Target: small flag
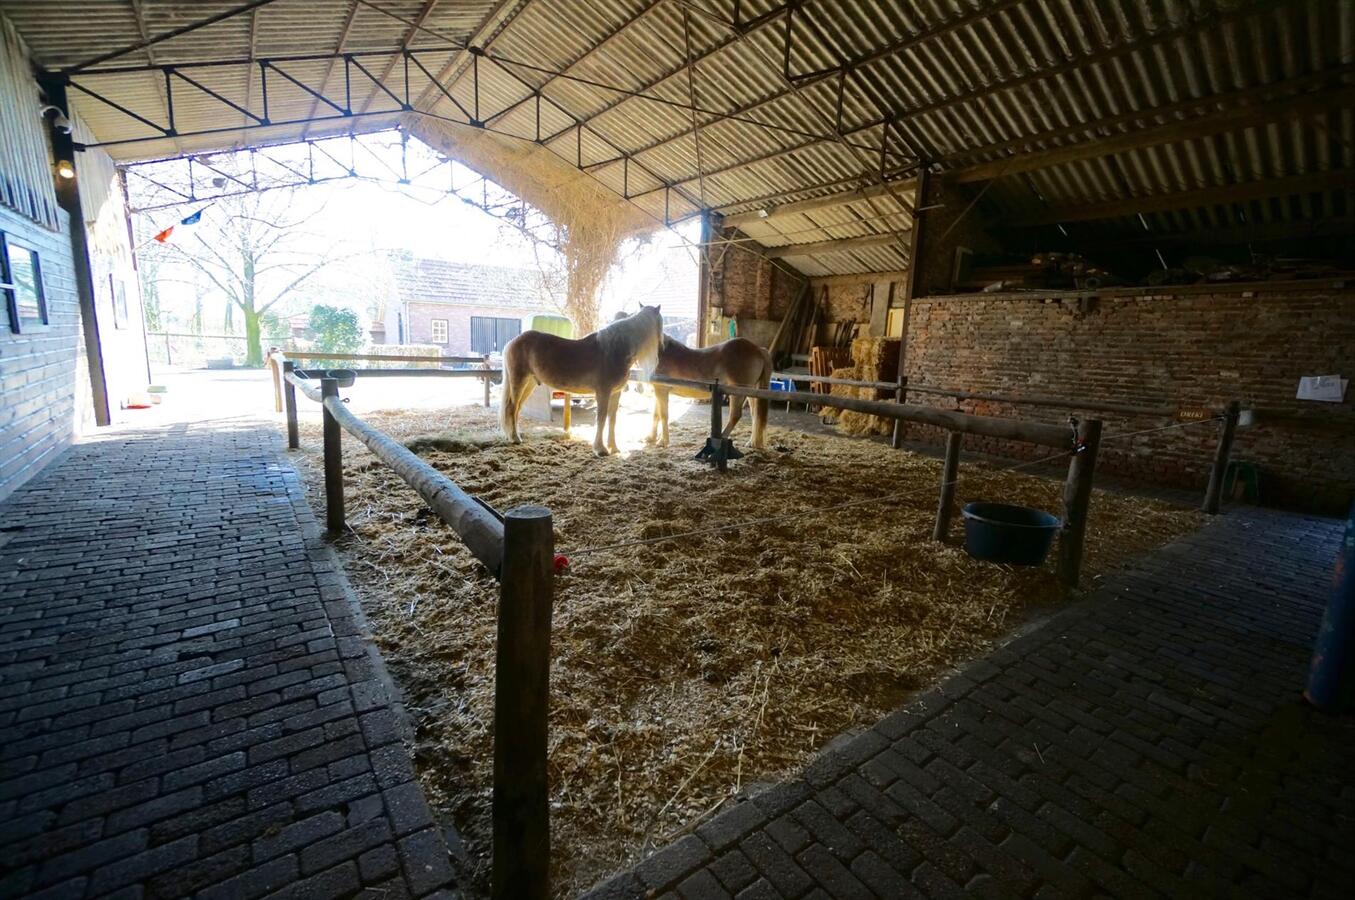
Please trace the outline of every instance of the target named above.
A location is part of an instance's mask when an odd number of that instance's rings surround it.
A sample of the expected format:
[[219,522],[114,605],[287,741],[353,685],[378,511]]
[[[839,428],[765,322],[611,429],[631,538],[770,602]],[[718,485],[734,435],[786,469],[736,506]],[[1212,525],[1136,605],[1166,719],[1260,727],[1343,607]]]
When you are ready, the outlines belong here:
[[154,235],[153,240],[163,244],[168,242],[177,227],[182,226],[190,227],[198,224],[206,207],[203,207],[182,220],[175,225],[173,225]]

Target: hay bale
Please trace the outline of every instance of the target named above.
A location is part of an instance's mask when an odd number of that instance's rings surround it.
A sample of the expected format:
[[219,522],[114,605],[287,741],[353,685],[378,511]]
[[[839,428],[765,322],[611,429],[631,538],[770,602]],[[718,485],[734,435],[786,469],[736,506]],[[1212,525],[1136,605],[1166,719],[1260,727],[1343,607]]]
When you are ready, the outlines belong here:
[[[850,410],[833,410],[833,414],[840,432],[854,436],[881,435],[892,433],[893,420]],[[874,389],[843,385],[832,385],[831,394],[838,396],[871,400],[878,399],[879,393]],[[864,367],[858,365],[834,370],[831,377],[855,380],[877,380]]]

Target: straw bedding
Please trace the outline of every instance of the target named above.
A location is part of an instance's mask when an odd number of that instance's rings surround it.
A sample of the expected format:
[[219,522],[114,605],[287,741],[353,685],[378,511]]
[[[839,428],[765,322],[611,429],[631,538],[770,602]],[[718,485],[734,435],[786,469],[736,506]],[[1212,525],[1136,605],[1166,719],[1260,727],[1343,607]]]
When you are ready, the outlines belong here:
[[[982,652],[1020,619],[1063,599],[1049,569],[1019,570],[975,562],[955,546],[931,542],[940,461],[868,442],[771,428],[766,452],[750,452],[723,476],[691,457],[703,438],[697,426],[675,422],[671,450],[635,450],[627,458],[594,459],[585,433],[568,440],[556,429],[530,428],[523,446],[502,443],[488,410],[464,408],[435,413],[379,413],[364,417],[501,511],[531,501],[553,509],[558,551],[572,557],[570,571],[558,578],[553,627],[550,766],[555,891],[573,895],[675,837],[743,787],[789,776],[830,739],[847,729],[872,723],[946,668]],[[466,876],[480,889],[487,883],[496,583],[404,484],[354,440],[345,440],[346,504],[354,534],[340,542],[340,553],[416,725],[418,774],[439,816],[454,822],[467,843]],[[1098,492],[1093,500],[1086,569],[1095,574],[1198,526],[1197,513],[1157,502]],[[1059,511],[1060,482],[964,464],[956,500],[993,499]],[[582,549],[899,493],[913,496],[732,531],[589,554]],[[314,502],[321,505],[318,426],[304,429],[302,469]]]

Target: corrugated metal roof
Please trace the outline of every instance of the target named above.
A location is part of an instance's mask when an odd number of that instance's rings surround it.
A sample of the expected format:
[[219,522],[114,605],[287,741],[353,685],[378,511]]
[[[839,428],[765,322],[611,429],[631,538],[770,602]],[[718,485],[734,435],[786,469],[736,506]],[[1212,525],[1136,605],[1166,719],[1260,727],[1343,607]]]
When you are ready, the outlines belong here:
[[[547,144],[565,163],[588,165],[590,174],[655,217],[681,217],[704,206],[730,215],[855,189],[877,180],[881,164],[893,177],[926,159],[944,172],[997,162],[997,175],[978,187],[983,212],[1017,223],[1079,206],[1274,180],[1281,194],[1294,176],[1354,171],[1355,4],[1325,0],[1159,0],[1087,3],[1070,0],[934,0],[928,4],[814,0],[789,7],[772,0],[744,0],[737,29],[727,2],[659,0],[276,0],[255,10],[119,58],[109,65],[180,65],[217,60],[380,51],[360,61],[398,96],[404,91],[403,46],[421,50],[420,61],[467,110],[499,131]],[[0,2],[42,66],[57,70],[232,9],[240,0],[46,0]],[[388,128],[402,117],[391,98],[364,81],[351,87],[360,119],[246,130],[249,118],[204,94],[176,93],[176,137],[107,148],[124,160],[339,131]],[[1293,222],[1351,215],[1351,190],[1338,185],[1240,204],[1211,202],[1135,215],[1118,212],[1067,226],[1097,237]],[[1329,109],[1261,124],[1250,122],[1100,156],[1083,155],[1031,171],[1002,171],[1035,153],[1095,143],[1168,123],[1190,123],[1211,110],[1186,104],[1221,94],[1233,109],[1260,86],[1292,84],[1295,91],[1340,90]],[[748,233],[773,246],[906,231],[910,223],[904,194],[749,223]],[[166,118],[163,78],[143,72],[77,78],[135,113],[158,123]],[[824,251],[791,262],[810,274],[839,274],[901,268],[908,261],[899,245]],[[185,73],[242,106],[259,109],[259,77],[251,66],[183,69]],[[155,136],[154,129],[94,100],[78,99],[88,126],[104,141]],[[269,76],[269,110],[272,120],[336,113],[304,90]],[[345,104],[342,66],[326,60],[278,63],[282,70]],[[467,118],[418,68],[410,68],[410,88],[423,112],[458,120]],[[477,62],[455,45],[490,34],[489,57]],[[846,76],[818,74],[847,62],[856,65]]]

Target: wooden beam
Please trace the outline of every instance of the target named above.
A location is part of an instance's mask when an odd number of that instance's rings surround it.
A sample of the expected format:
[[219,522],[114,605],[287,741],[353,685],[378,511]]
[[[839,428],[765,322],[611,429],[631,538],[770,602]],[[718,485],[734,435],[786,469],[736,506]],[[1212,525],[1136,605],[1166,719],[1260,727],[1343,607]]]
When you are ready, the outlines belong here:
[[904,280],[908,275],[907,269],[880,272],[814,277],[810,279],[811,286],[816,290],[823,287],[849,287],[864,284],[873,284],[883,281],[894,282]]
[[907,179],[888,184],[878,184],[862,189],[833,194],[826,196],[788,203],[769,208],[764,216],[760,211],[753,211],[725,217],[724,225],[735,227],[786,216],[836,207],[889,194],[891,186],[897,191],[913,191],[917,185],[915,179]]
[[[1086,204],[1052,207],[1044,211],[1003,221],[1002,227],[1020,228],[1088,220],[1112,218],[1140,213],[1158,212],[1289,196],[1317,192],[1349,190],[1355,187],[1355,172],[1344,170],[1263,180],[1182,192],[1172,192]],[[1295,231],[1301,231],[1302,223],[1295,223]]]
[[[798,391],[774,391],[731,384],[720,384],[721,390],[731,396],[836,408],[940,427],[949,430],[995,438],[1023,441],[1066,450],[1072,440],[1067,426],[946,411],[933,407]],[[711,391],[709,383],[657,376],[650,377],[650,382],[701,391]]]
[[[1204,137],[1224,132],[1261,127],[1277,121],[1286,121],[1335,111],[1355,105],[1355,86],[1229,108],[1206,116],[1163,124],[1092,139],[1071,145],[975,165],[946,174],[946,179],[952,183],[971,183],[1124,152]],[[1114,124],[1125,124],[1163,114],[1159,111],[1149,111],[1115,118]],[[1111,126],[1110,122],[1082,125],[1078,130],[1085,133]],[[1218,101],[1210,97],[1193,102],[1196,107],[1210,105]]]
[[878,234],[767,248],[763,255],[771,260],[794,256],[807,256],[828,253],[835,253],[888,245],[897,243],[901,235],[909,233],[906,230],[898,233]]

